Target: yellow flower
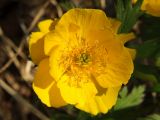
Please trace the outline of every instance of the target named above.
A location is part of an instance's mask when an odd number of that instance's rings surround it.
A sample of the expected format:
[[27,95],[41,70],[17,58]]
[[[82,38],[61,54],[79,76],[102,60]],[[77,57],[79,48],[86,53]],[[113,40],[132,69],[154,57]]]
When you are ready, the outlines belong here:
[[[135,50],[124,47],[124,44],[130,39],[134,38],[134,33],[124,34],[117,34],[118,29],[120,25],[119,21],[107,17],[103,11],[94,9],[80,9],[76,8],[69,11],[62,16],[56,24],[51,20],[47,21],[41,22],[40,32],[41,36],[34,35],[38,33],[33,33],[29,42],[30,53],[32,58],[34,62],[38,64],[38,68],[33,82],[33,88],[36,93],[43,103],[44,103],[48,106],[57,107],[63,106],[67,104],[71,104],[80,109],[95,115],[99,113],[106,113],[116,102],[118,93],[122,85],[127,83],[133,71],[133,59],[135,56]],[[39,42],[43,42],[40,45]]]
[[[141,5],[141,10],[142,10],[151,15],[158,17],[160,17],[160,0],[143,0],[142,7]],[[135,3],[137,0],[134,0]]]

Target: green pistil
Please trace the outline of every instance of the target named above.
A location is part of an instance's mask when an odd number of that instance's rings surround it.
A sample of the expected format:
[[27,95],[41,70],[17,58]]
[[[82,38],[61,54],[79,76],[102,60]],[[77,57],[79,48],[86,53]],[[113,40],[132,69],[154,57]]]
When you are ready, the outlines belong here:
[[90,60],[90,56],[88,54],[84,53],[81,54],[79,59],[81,64],[83,65],[87,64]]

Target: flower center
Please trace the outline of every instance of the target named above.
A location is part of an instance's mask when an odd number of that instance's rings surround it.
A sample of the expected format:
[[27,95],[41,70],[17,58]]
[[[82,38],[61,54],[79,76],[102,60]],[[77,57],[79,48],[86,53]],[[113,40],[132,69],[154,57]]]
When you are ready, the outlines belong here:
[[80,60],[78,61],[82,64],[80,65],[85,65],[89,63],[90,61],[90,55],[86,53],[81,53],[78,59]]

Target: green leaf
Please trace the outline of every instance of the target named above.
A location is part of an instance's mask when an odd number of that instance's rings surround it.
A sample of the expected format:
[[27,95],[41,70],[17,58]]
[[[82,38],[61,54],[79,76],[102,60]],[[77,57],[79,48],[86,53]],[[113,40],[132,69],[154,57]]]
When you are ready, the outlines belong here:
[[117,0],[116,10],[117,16],[118,19],[122,21],[124,18],[124,14],[123,14],[125,10],[123,1],[121,0]]
[[86,120],[91,119],[91,116],[87,113],[82,111],[81,110],[77,116],[77,119],[75,120]]
[[140,26],[140,36],[144,41],[154,39],[160,38],[159,34],[160,32],[160,17],[154,17],[146,14],[141,17],[141,22],[142,24]]
[[145,87],[144,86],[141,86],[137,87],[133,88],[133,89],[130,94],[128,94],[128,90],[127,87],[124,87],[119,94],[120,96],[120,98],[118,98],[117,102],[114,108],[116,110],[118,110],[131,107],[139,105],[143,100]]
[[160,115],[158,114],[152,114],[154,115],[150,115],[144,118],[140,118],[137,120],[160,120]]
[[149,40],[144,42],[144,43],[137,46],[136,45],[137,53],[137,57],[142,58],[152,57],[156,52],[156,51],[160,50],[160,45],[159,47],[160,42],[159,39],[155,39],[153,40]]
[[140,12],[141,5],[143,1],[144,0],[138,0],[134,6],[132,6],[132,4],[131,0],[117,0],[116,11],[117,15],[117,19],[119,19],[122,23],[119,30],[119,33],[128,33],[132,28],[137,21],[137,20],[142,14],[141,10]]
[[155,66],[160,68],[160,49],[159,52],[156,54],[155,59]]
[[76,5],[71,1],[65,0],[61,0],[63,1],[59,3],[62,8],[66,11],[70,10],[71,9],[76,7]]
[[158,82],[157,81],[157,80],[156,76],[152,73],[146,73],[139,71],[135,71],[135,77],[140,79],[150,81],[154,83]]
[[137,63],[135,65],[135,70],[133,75],[137,78],[144,80],[150,81],[155,84],[156,83],[157,83],[159,79],[160,79],[159,74],[156,68],[150,65],[145,65]]
[[160,94],[160,83],[158,84],[157,84],[153,87],[152,91],[155,92],[159,92]]

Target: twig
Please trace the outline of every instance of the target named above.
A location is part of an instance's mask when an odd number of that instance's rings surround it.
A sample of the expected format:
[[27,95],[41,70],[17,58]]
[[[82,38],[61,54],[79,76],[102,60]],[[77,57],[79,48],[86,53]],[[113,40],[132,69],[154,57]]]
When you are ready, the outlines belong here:
[[5,46],[6,49],[9,57],[10,57],[11,60],[12,58],[15,65],[17,68],[18,69],[20,70],[20,63],[16,57],[15,56],[14,58],[15,54],[12,50],[10,46]]
[[61,17],[63,13],[63,11],[59,4],[58,4],[56,0],[50,0],[50,3],[54,5],[56,7],[58,15],[58,17]]
[[47,117],[42,113],[34,107],[28,102],[23,98],[13,89],[8,85],[1,79],[0,80],[0,86],[9,94],[16,100],[22,104],[20,105],[25,105],[23,106],[29,109],[29,110],[39,118],[42,120],[49,120],[49,118]]
[[[50,1],[47,1],[38,12],[36,16],[35,17],[27,30],[27,31],[26,35],[28,35],[28,33],[32,31],[32,30],[36,25],[36,24],[43,15],[44,15],[46,7],[49,5]],[[27,36],[24,36],[21,41],[20,46],[19,46],[17,51],[14,57],[7,62],[0,70],[0,74],[2,74],[12,63],[15,57],[17,57],[23,49],[24,46],[26,41],[26,37]],[[0,35],[2,35],[2,31],[0,29]]]
[[[2,38],[3,42],[7,44],[13,48],[16,53],[18,51],[18,47],[13,43],[11,39],[6,36],[3,32],[2,28],[0,26],[0,37]],[[26,59],[26,57],[24,53],[22,52],[20,52],[19,55],[24,59]]]
[[46,9],[50,2],[49,0],[40,8],[40,9],[37,14],[34,18],[31,24],[30,25],[30,26],[27,30],[28,34],[31,30],[32,32],[32,30],[35,26],[36,24],[39,20],[44,14],[45,13],[45,9]]
[[13,58],[9,60],[0,70],[0,74],[1,74],[11,65],[14,60],[19,54],[23,48],[25,44],[25,41],[23,39],[22,41],[15,55],[16,56],[11,57]]
[[100,0],[101,8],[104,9],[106,8],[106,0]]

